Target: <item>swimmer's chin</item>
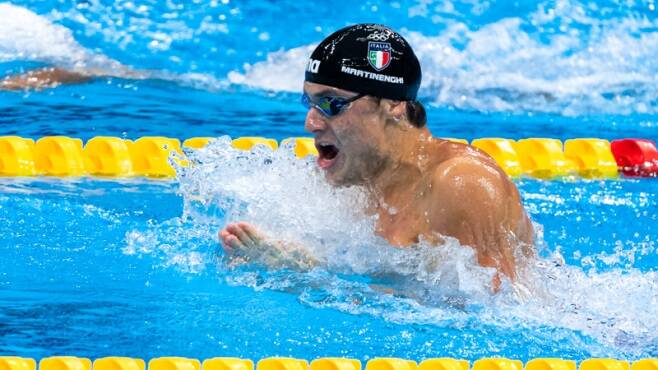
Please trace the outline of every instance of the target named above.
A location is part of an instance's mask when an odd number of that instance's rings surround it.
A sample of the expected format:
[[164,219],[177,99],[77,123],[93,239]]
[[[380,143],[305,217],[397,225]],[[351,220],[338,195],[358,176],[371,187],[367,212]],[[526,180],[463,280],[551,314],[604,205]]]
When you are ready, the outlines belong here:
[[318,167],[324,174],[325,180],[331,185],[335,187],[347,187],[360,184],[350,177],[345,175],[344,167],[345,165],[345,156],[340,152],[337,156],[330,160],[320,157],[316,161]]

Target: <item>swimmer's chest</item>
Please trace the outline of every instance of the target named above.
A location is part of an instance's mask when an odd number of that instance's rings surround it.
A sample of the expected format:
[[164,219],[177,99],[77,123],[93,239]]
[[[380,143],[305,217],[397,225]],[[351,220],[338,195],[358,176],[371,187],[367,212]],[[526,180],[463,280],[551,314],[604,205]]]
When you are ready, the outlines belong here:
[[391,207],[385,210],[379,210],[376,225],[377,234],[385,238],[393,245],[402,247],[412,245],[418,243],[420,236],[429,237],[432,233],[428,210],[422,205],[418,205],[414,208],[411,206],[398,210]]
[[[402,247],[412,245],[418,243],[420,236],[431,242],[436,240],[436,234],[437,230],[432,229],[432,220],[434,216],[431,209],[432,197],[435,196],[431,190],[430,176],[423,176],[410,187],[410,191],[403,193],[391,194],[387,199],[391,205],[377,209],[378,218],[375,226],[378,234],[386,239],[393,245]],[[433,171],[427,170],[428,175]]]

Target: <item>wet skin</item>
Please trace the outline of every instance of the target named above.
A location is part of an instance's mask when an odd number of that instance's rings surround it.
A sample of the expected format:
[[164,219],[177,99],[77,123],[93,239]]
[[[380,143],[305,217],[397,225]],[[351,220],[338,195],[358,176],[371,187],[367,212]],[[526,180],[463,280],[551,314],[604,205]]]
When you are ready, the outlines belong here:
[[50,88],[55,88],[61,85],[79,84],[87,82],[95,78],[112,77],[135,80],[154,79],[160,79],[146,70],[135,70],[127,66],[122,65],[118,62],[109,69],[89,68],[76,70],[72,70],[56,67],[47,67],[33,70],[20,74],[11,75],[0,78],[0,90],[13,90],[17,91],[42,90]]
[[[456,238],[462,245],[474,248],[480,265],[493,268],[515,281],[517,265],[526,257],[533,254],[533,232],[531,223],[524,209],[516,186],[488,155],[470,146],[433,138],[427,128],[417,128],[408,121],[406,115],[406,103],[367,96],[353,102],[347,109],[333,117],[327,117],[315,108],[309,109],[305,122],[305,130],[314,135],[320,155],[317,162],[329,183],[335,186],[363,186],[369,194],[368,212],[378,215],[375,231],[396,247],[405,247],[417,243],[421,237],[440,247],[444,236]],[[308,258],[302,261],[291,257],[291,251],[303,250],[303,246],[293,246],[265,236],[253,225],[242,222],[229,225],[218,233],[228,256],[252,255],[248,260],[258,260],[257,256],[245,250],[253,249],[284,248],[277,258],[292,258],[287,264],[278,261],[278,265],[287,267],[312,266],[317,263],[308,253],[295,252],[295,257]],[[304,91],[314,100],[323,96],[354,97],[355,93],[323,85],[305,82]],[[498,274],[493,285],[499,286]]]
[[87,82],[92,76],[59,68],[44,68],[31,71],[24,74],[11,76],[6,77],[0,80],[0,90],[26,90],[30,89],[41,90],[47,88],[53,88],[63,84],[73,84]]

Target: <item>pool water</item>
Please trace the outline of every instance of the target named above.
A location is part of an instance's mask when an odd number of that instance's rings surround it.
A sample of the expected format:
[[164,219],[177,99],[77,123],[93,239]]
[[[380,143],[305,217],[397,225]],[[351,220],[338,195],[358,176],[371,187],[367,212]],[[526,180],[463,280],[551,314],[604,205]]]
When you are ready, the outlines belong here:
[[[474,264],[472,251],[449,240],[441,249],[422,245],[406,250],[393,249],[372,234],[372,220],[359,213],[360,189],[330,189],[311,161],[296,160],[288,148],[238,152],[222,137],[206,149],[190,154],[198,166],[181,169],[175,181],[132,179],[0,179],[0,353],[39,358],[59,354],[93,357],[119,355],[146,358],[168,355],[196,357],[233,356],[255,359],[278,355],[310,359],[322,356],[427,358],[447,356],[472,360],[486,356],[571,358],[610,357],[633,359],[658,356],[658,229],[658,183],[655,179],[583,180],[515,180],[537,229],[539,259],[530,261],[522,283],[493,295],[485,285],[492,272]],[[86,139],[103,134],[134,139],[153,134],[183,139],[195,136],[265,136],[277,139],[303,135],[304,110],[298,102],[305,60],[314,45],[338,27],[358,22],[383,22],[403,32],[418,53],[424,73],[421,100],[428,106],[429,127],[436,136],[470,139],[497,136],[509,138],[542,137],[658,138],[658,24],[654,2],[501,1],[337,2],[324,6],[291,2],[175,1],[49,1],[0,2],[0,74],[11,74],[46,65],[99,70],[114,77],[99,77],[88,83],[37,92],[0,92],[0,134],[37,138],[49,135],[66,135]],[[228,221],[250,220],[275,235],[302,241],[328,263],[310,272],[270,271],[259,266],[228,266],[215,235]]]

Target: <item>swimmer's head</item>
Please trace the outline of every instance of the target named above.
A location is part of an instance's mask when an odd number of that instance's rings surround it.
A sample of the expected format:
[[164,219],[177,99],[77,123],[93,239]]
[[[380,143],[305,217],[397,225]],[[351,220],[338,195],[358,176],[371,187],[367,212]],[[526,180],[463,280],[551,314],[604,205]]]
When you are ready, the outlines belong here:
[[368,183],[386,168],[404,149],[403,140],[412,129],[425,130],[425,109],[416,99],[421,80],[420,64],[412,49],[404,38],[394,31],[384,26],[371,24],[361,24],[339,30],[322,41],[311,55],[306,68],[303,101],[308,109],[305,126],[306,130],[314,134],[319,153],[318,164],[325,172],[329,181],[337,185],[348,185]]
[[421,71],[419,61],[408,43],[401,35],[385,26],[373,24],[360,24],[341,29],[323,40],[312,53],[308,61],[305,76],[306,81],[382,98],[403,101],[415,101],[421,81]]

